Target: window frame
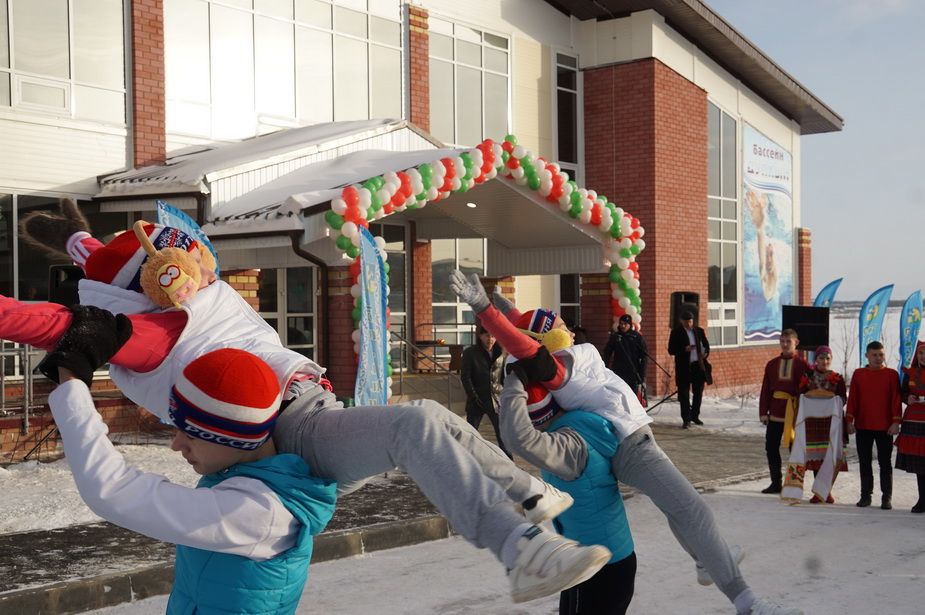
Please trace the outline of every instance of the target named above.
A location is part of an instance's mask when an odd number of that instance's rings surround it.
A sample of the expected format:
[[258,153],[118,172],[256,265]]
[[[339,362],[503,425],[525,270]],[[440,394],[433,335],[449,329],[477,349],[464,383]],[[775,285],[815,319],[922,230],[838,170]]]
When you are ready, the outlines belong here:
[[[311,359],[317,361],[319,344],[318,331],[318,317],[319,271],[318,267],[311,265],[300,265],[296,267],[285,267],[263,268],[264,271],[272,269],[276,274],[276,291],[277,307],[276,311],[259,310],[258,315],[274,328],[279,336],[283,346],[296,352],[309,347],[312,351]],[[311,305],[312,311],[308,312],[290,312],[288,304],[288,284],[287,273],[288,269],[304,269],[311,271],[312,281]],[[288,338],[288,321],[289,317],[312,317],[312,343],[290,345]],[[275,328],[267,319],[276,319],[276,324]]]
[[[464,302],[458,300],[454,302],[434,302],[432,293],[431,298],[431,329],[436,337],[440,338],[442,334],[456,335],[457,340],[455,343],[467,346],[474,343],[474,337],[475,317],[470,307]],[[433,323],[433,310],[439,307],[454,307],[456,311],[455,325]],[[488,260],[487,239],[480,239],[482,252],[482,269],[478,272],[480,277],[487,275]],[[459,244],[460,238],[453,238],[449,239],[439,239],[430,241],[452,241],[454,246],[454,254],[453,269],[459,269]],[[447,346],[437,346],[436,351],[437,356],[449,356],[449,350]],[[471,323],[466,321],[465,317],[467,313],[472,315]],[[431,256],[431,272],[433,267],[433,260]],[[445,281],[434,282],[445,285]],[[468,343],[464,343],[463,339],[468,339]],[[478,239],[480,238],[462,238],[466,239]],[[469,340],[466,335],[473,338]]]
[[[559,47],[554,47],[550,50],[551,56],[551,64],[553,72],[550,78],[552,85],[551,89],[553,151],[555,155],[555,161],[563,171],[567,172],[576,183],[583,186],[584,170],[584,124],[583,101],[583,76],[581,70],[580,57],[578,53]],[[576,94],[576,139],[577,159],[576,163],[564,162],[559,159],[558,95],[560,90]],[[559,55],[574,58],[575,62],[574,72],[576,73],[576,90],[572,91],[567,88],[561,88],[558,84],[558,68],[573,68],[559,63]]]

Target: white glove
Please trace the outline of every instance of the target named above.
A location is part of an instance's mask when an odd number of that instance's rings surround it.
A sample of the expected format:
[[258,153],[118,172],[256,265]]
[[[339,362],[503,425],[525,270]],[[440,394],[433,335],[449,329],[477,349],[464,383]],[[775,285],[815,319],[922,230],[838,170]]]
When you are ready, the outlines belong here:
[[511,310],[515,309],[515,304],[502,295],[501,288],[495,285],[492,295],[492,302],[495,306],[503,315],[507,315]]
[[455,270],[450,273],[449,280],[451,290],[458,296],[460,300],[466,303],[472,308],[473,312],[477,314],[485,310],[490,304],[489,300],[482,285],[478,274],[474,273],[467,279],[463,273],[459,270]]

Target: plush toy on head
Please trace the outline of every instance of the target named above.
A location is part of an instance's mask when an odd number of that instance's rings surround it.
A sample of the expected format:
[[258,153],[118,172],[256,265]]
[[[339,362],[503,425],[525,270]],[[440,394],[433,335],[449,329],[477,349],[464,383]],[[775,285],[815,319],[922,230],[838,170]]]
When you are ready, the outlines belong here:
[[551,353],[567,348],[573,345],[572,337],[567,330],[553,327],[559,315],[554,311],[540,308],[522,313],[515,325],[520,331],[540,342]]

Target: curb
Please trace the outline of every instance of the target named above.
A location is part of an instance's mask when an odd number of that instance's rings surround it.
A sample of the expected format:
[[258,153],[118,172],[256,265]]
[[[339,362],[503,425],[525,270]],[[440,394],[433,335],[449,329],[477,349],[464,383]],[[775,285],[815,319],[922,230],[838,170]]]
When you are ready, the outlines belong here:
[[[173,585],[174,568],[172,563],[163,563],[148,567],[21,590],[0,595],[0,611],[5,615],[59,615],[82,612],[139,600],[169,593]],[[407,521],[386,522],[352,530],[344,530],[322,534],[315,538],[312,562],[321,562],[450,537],[452,532],[446,519],[438,514]]]

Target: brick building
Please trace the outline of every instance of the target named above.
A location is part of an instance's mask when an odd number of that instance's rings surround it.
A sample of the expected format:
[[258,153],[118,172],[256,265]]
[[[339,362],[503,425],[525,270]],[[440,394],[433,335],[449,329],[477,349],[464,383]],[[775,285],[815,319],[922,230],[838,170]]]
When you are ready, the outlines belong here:
[[[810,302],[811,234],[801,226],[800,137],[842,129],[842,119],[700,0],[547,0],[420,0],[106,0],[47,4],[13,0],[0,9],[0,214],[0,293],[23,300],[46,300],[49,262],[19,242],[15,221],[26,211],[51,207],[59,196],[76,198],[103,239],[141,218],[152,218],[156,199],[164,199],[200,219],[216,243],[224,277],[279,331],[282,342],[328,366],[337,391],[348,397],[355,375],[350,271],[323,218],[343,185],[407,168],[512,132],[524,148],[559,165],[578,185],[596,190],[643,222],[646,246],[638,256],[643,332],[657,361],[670,366],[666,350],[673,291],[698,294],[700,322],[709,332],[717,380],[730,386],[747,385],[758,377],[754,366],[772,354],[780,304]],[[592,342],[602,346],[612,322],[612,288],[601,254],[602,239],[525,189],[500,177],[434,206],[375,219],[371,230],[385,239],[391,270],[392,331],[412,341],[439,338],[462,345],[471,339],[471,313],[448,294],[443,276],[452,267],[481,272],[523,306],[549,305],[588,330]],[[3,455],[22,450],[41,433],[42,405],[22,411],[25,384],[42,390],[27,373],[26,349],[4,349]],[[667,386],[653,365],[649,380],[657,393]],[[752,211],[757,203],[768,212],[759,225]]]

